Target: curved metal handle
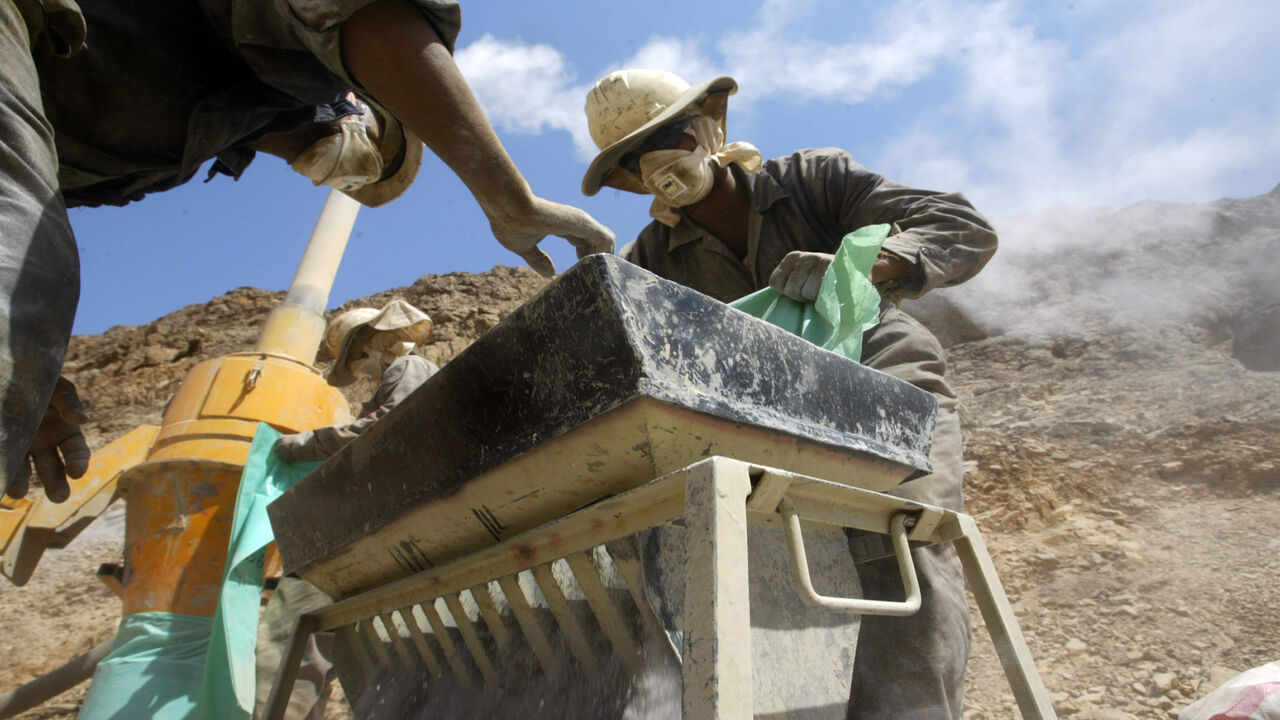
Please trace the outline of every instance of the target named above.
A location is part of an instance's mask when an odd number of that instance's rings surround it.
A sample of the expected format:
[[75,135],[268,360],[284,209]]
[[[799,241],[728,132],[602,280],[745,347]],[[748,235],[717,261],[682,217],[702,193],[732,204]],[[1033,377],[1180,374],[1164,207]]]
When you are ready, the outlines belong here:
[[794,503],[789,498],[784,496],[779,506],[784,522],[784,532],[790,556],[791,572],[793,583],[803,602],[812,607],[831,611],[873,615],[908,616],[918,611],[921,603],[921,594],[907,538],[906,522],[909,517],[908,513],[899,513],[890,520],[890,531],[901,577],[907,594],[903,602],[870,600],[858,598],[839,598],[820,595],[813,588],[809,572],[799,519]]

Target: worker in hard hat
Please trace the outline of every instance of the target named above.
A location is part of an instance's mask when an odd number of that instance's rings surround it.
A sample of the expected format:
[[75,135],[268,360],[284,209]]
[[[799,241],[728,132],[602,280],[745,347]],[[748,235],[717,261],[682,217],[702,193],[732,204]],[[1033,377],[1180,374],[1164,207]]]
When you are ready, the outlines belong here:
[[[356,419],[349,424],[329,426],[279,437],[273,449],[280,458],[289,462],[325,460],[368,429],[438,371],[437,365],[412,352],[430,337],[434,326],[427,313],[398,297],[379,308],[355,308],[333,317],[326,329],[322,351],[334,359],[326,378],[333,387],[346,387],[361,379],[378,383],[371,397],[363,404]],[[325,605],[331,600],[301,578],[282,577],[262,613],[257,658],[257,705],[264,708],[298,615]],[[286,720],[323,718],[328,685],[332,680],[332,639],[326,632],[309,639],[288,706]]]
[[[962,504],[962,452],[956,395],[945,377],[946,361],[940,343],[928,330],[897,307],[898,301],[962,282],[976,274],[995,252],[997,241],[991,226],[962,195],[914,189],[871,172],[837,148],[805,149],[766,162],[751,144],[726,141],[727,98],[738,89],[734,79],[721,76],[693,87],[676,75],[653,70],[623,70],[600,79],[589,93],[585,106],[591,136],[600,150],[585,174],[581,189],[589,196],[606,186],[653,196],[650,213],[654,220],[621,253],[626,260],[728,303],[768,285],[798,301],[813,300],[839,243],[849,231],[884,222],[893,228],[870,274],[883,299],[879,324],[863,336],[864,363],[934,393],[940,406],[930,457],[934,472],[902,483],[892,494],[958,510]],[[961,689],[969,647],[969,616],[961,567],[953,548],[948,544],[913,551],[923,596],[922,610],[909,617],[862,616],[848,710],[859,719],[961,718]],[[860,533],[850,540],[865,598],[890,600],[903,591],[886,536]]]
[[[259,150],[279,154],[314,181],[331,184],[371,205],[389,198],[412,181],[423,141],[462,180],[482,208],[497,240],[546,277],[555,272],[550,258],[537,246],[547,234],[567,238],[581,255],[613,249],[613,234],[581,210],[536,196],[497,138],[451,57],[462,19],[454,0],[326,0],[290,3],[237,0],[127,4],[112,0],[0,0],[0,249],[0,483],[9,494],[24,494],[32,458],[53,502],[68,496],[65,473],[83,474],[88,458],[77,427],[85,418],[69,382],[54,397],[79,295],[78,253],[66,208],[77,205],[123,204],[186,182],[209,160],[213,171],[239,177]],[[339,102],[352,87],[377,114],[338,111],[324,123],[335,126],[315,137],[318,106]],[[44,415],[51,417],[36,437]]]
[[335,358],[326,378],[331,386],[344,387],[364,378],[378,383],[373,396],[363,404],[356,420],[349,424],[323,427],[300,433],[281,436],[273,449],[285,461],[297,462],[327,459],[374,424],[439,370],[437,365],[411,352],[429,337],[433,329],[432,321],[426,313],[401,299],[393,299],[380,309],[358,308],[341,313],[328,324],[324,339],[325,350]]

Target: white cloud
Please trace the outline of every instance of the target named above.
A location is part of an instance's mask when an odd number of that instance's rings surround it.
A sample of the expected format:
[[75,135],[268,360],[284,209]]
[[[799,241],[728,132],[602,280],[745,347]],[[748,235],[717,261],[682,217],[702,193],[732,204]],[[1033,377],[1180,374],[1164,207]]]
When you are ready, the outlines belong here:
[[668,71],[695,82],[699,79],[709,79],[725,72],[709,59],[702,49],[700,40],[693,38],[681,38],[666,36],[653,36],[632,56],[613,66],[607,67],[606,72],[627,68],[648,68]]
[[1118,195],[1129,198],[1194,198],[1215,199],[1218,194],[1217,188],[1225,177],[1248,166],[1265,150],[1257,138],[1240,136],[1217,128],[1198,130],[1187,136],[1171,141],[1139,148],[1118,159],[1117,185],[1113,189]]
[[870,99],[880,92],[890,92],[915,82],[929,73],[946,43],[947,28],[934,24],[938,14],[930,13],[925,23],[912,25],[919,33],[857,33],[855,38],[843,44],[820,42],[796,33],[793,24],[799,20],[798,13],[786,3],[772,2],[762,8],[756,26],[726,33],[717,45],[730,72],[743,84],[745,96],[758,98],[777,95],[855,103]]
[[578,86],[561,53],[548,45],[527,45],[517,41],[504,41],[487,34],[456,52],[456,61],[492,124],[501,131],[525,134],[537,134],[551,129],[569,132],[580,151],[593,152],[594,148],[582,118],[582,108],[589,85]]
[[961,187],[988,212],[1004,213],[1065,204],[1123,205],[1147,198],[1181,201],[1205,200],[1231,194],[1235,176],[1275,165],[1280,158],[1280,94],[1267,76],[1266,32],[1275,22],[1263,22],[1242,3],[1212,7],[1195,2],[1144,6],[1124,17],[1093,16],[1094,37],[1054,39],[1011,6],[973,7],[972,22],[959,26],[965,51],[938,59],[965,79],[962,87],[941,109],[952,112],[950,126],[924,117],[887,148],[883,159],[888,168],[933,180],[932,170],[944,169],[938,180],[964,179]]
[[[1280,24],[1280,5],[1237,0],[1218,2],[1153,0],[1120,6],[1080,1],[1070,13],[1015,0],[900,0],[868,10],[845,5],[846,0],[766,0],[752,13],[729,19],[717,38],[701,26],[684,35],[653,36],[630,57],[601,70],[569,67],[563,54],[552,48],[484,37],[459,52],[458,60],[494,123],[504,132],[569,131],[582,157],[594,154],[582,117],[582,103],[591,80],[608,70],[626,66],[658,67],[694,80],[725,73],[740,80],[736,112],[766,111],[770,103],[925,104],[929,112],[912,113],[874,160],[875,168],[911,183],[964,191],[989,213],[1000,214],[1062,204],[1126,204],[1149,197],[1173,201],[1199,200],[1232,194],[1236,177],[1280,166],[1280,93],[1269,71],[1280,58],[1268,35]],[[847,40],[824,40],[823,22],[857,20]],[[593,74],[579,85],[576,72]]]

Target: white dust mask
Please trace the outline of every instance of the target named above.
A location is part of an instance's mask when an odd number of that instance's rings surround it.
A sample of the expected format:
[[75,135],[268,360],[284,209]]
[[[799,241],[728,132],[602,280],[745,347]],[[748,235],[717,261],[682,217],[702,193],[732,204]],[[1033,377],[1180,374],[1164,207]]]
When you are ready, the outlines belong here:
[[693,150],[673,149],[651,151],[642,156],[639,162],[642,181],[646,189],[669,207],[676,208],[694,204],[705,198],[711,191],[714,185],[714,177],[711,167],[711,157],[706,148],[700,145]]
[[380,332],[373,337],[369,344],[370,350],[382,353],[388,363],[399,357],[406,355],[415,347],[415,343],[402,340],[398,334],[393,332]]
[[377,381],[381,379],[384,368],[383,355],[380,351],[368,351],[358,359],[352,361],[348,364],[348,368],[355,377]]
[[340,124],[341,132],[333,134],[316,142],[297,156],[290,164],[294,170],[309,178],[317,185],[327,185],[347,193],[380,179],[383,171],[383,160],[379,149],[368,137],[365,122],[357,120],[343,120]]
[[720,167],[738,163],[746,172],[758,172],[762,166],[762,156],[758,149],[746,142],[724,143],[724,133],[718,121],[705,115],[695,116],[684,132],[697,141],[697,148],[691,151],[678,149],[652,151],[642,156],[639,162],[644,187],[655,196],[650,208],[650,215],[670,227],[679,223],[681,216],[674,209],[694,204],[705,198],[714,187],[715,177],[712,163]]

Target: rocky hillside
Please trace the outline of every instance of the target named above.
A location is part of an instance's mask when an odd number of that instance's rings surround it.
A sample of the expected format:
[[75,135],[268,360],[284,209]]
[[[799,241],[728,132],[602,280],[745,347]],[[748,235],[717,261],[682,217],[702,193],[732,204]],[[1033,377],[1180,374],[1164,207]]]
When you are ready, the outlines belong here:
[[[158,424],[166,404],[191,366],[205,360],[252,349],[269,312],[283,299],[284,293],[241,287],[202,305],[191,305],[144,326],[117,326],[100,335],[77,336],[72,339],[63,372],[76,383],[92,421],[85,429],[92,446],[103,445],[142,423]],[[330,317],[355,306],[380,306],[397,295],[425,310],[433,319],[436,329],[422,353],[436,364],[444,364],[547,282],[526,268],[513,269],[499,266],[481,276],[464,273],[424,276],[411,286],[352,301],[330,312]],[[368,389],[357,385],[347,392],[352,398],[368,396]]]
[[[1275,529],[1280,510],[1280,199],[1279,188],[1266,196],[1200,205],[1145,203],[1122,209],[1075,208],[1001,221],[1002,250],[977,279],[908,304],[947,344],[966,429],[968,510],[979,520],[1060,715],[1083,720],[1165,719],[1234,673],[1280,658],[1280,536]],[[103,444],[141,422],[155,422],[186,369],[204,359],[247,348],[279,294],[243,288],[140,327],[117,327],[101,335],[74,338],[66,368],[88,403],[93,444]],[[91,577],[94,564],[119,554],[119,526],[107,520],[65,551],[48,554],[30,585],[21,590],[0,586],[0,691],[7,690],[108,636],[119,606]],[[377,305],[393,292],[426,309],[438,326],[425,355],[442,365],[545,283],[528,270],[498,267],[488,273],[435,276],[349,305]],[[977,612],[965,716],[968,720],[1016,718],[1016,710]],[[25,717],[71,718],[83,688]]]
[[[1280,192],[1280,187],[1265,196],[1200,205],[1145,203],[1123,209],[1067,209],[1000,222],[1003,249],[983,273],[966,285],[936,293],[912,309],[948,343],[952,370],[963,399],[969,511],[979,519],[1060,715],[1084,719],[1166,718],[1234,673],[1280,658],[1280,536],[1274,530],[1280,499],[1280,261]],[[1015,717],[990,646],[976,641],[967,699],[972,718]]]

